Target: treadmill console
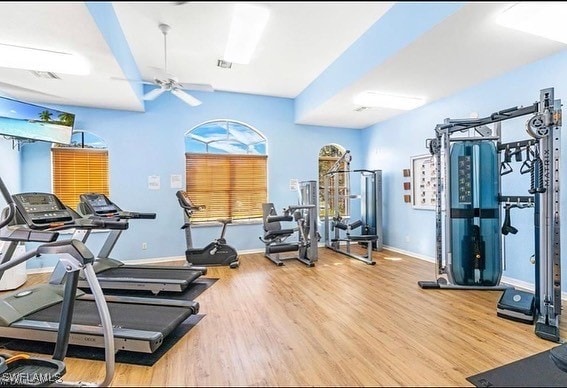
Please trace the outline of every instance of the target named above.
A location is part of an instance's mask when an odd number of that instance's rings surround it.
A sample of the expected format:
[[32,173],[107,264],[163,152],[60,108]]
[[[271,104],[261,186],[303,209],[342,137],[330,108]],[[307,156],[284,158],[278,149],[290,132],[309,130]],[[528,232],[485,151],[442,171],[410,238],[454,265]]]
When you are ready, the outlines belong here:
[[79,197],[81,202],[87,209],[87,213],[99,216],[104,216],[113,215],[119,212],[120,210],[117,206],[108,199],[105,195],[96,193],[92,193],[90,194],[83,194]]
[[30,228],[46,228],[48,224],[68,222],[74,220],[73,214],[59,200],[55,195],[48,193],[20,193],[12,196],[18,210]]
[[106,195],[99,193],[88,193],[86,194],[81,194],[79,208],[81,213],[93,215],[100,217],[112,217],[120,219],[156,219],[156,213],[144,213],[124,211],[110,200]]

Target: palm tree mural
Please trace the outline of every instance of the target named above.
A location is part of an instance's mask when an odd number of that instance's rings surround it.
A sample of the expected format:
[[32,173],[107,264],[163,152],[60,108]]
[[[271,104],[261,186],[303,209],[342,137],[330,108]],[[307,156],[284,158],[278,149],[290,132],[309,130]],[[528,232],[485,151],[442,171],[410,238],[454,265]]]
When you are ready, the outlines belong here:
[[41,121],[46,121],[46,122],[51,120],[51,117],[53,114],[47,110],[45,110],[40,113],[39,112],[39,117]]
[[67,113],[60,113],[58,117],[62,124],[68,126],[73,127],[74,125],[74,120],[75,116],[73,114]]

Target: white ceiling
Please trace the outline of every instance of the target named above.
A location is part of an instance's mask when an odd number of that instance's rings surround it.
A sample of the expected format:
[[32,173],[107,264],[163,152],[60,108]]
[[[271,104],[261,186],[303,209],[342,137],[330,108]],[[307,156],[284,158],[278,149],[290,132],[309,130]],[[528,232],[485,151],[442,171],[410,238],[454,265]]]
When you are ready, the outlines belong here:
[[[168,52],[168,71],[184,83],[211,84],[216,90],[292,98],[299,95],[377,21],[387,12],[394,2],[275,2],[261,3],[271,10],[270,20],[252,62],[248,65],[234,64],[231,69],[222,69],[216,66],[217,59],[221,58],[226,44],[233,2],[113,2],[113,8],[142,80],[152,80],[164,67],[164,41],[158,23],[167,23],[172,27],[167,36]],[[424,97],[431,102],[564,49],[566,45],[500,27],[494,23],[494,16],[512,3],[469,3],[362,76],[302,116],[299,122],[305,124],[363,128],[401,113],[402,111],[373,109],[355,113],[351,97],[360,91],[374,89]],[[127,77],[121,66],[121,58],[116,57],[84,2],[1,2],[0,43],[77,53],[85,57],[91,64],[90,76],[59,75],[61,80],[39,79],[26,70],[0,68],[0,93],[29,102],[71,105],[138,111],[144,111],[144,104],[130,82],[119,80]]]

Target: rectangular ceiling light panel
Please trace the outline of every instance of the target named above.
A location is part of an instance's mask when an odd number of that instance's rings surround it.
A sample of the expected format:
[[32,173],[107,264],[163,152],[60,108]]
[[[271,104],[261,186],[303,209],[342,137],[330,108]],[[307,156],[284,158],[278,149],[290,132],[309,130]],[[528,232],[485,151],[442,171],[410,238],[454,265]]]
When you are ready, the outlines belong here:
[[47,72],[78,75],[86,75],[90,73],[90,68],[88,62],[80,56],[68,53],[27,47],[5,44],[0,44],[0,67],[12,68],[29,70]]
[[373,91],[365,91],[353,97],[353,103],[364,107],[381,108],[386,108],[402,110],[409,110],[414,109],[425,104],[425,99],[417,97],[413,97],[387,94]]
[[223,59],[226,61],[241,64],[249,64],[255,50],[269,19],[269,10],[264,7],[252,5],[236,4],[234,10],[228,40]]

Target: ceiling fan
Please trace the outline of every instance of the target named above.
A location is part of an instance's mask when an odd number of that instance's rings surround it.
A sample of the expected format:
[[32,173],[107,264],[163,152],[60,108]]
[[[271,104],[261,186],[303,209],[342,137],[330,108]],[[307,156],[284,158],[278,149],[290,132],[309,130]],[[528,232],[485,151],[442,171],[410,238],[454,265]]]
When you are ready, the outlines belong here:
[[208,84],[195,84],[179,82],[177,78],[167,72],[167,34],[171,28],[169,25],[162,23],[158,26],[164,37],[164,72],[159,76],[154,77],[153,82],[143,82],[146,84],[152,84],[158,87],[150,91],[143,96],[143,100],[153,100],[165,92],[169,92],[191,106],[198,106],[202,102],[184,90],[214,91],[213,87]]

